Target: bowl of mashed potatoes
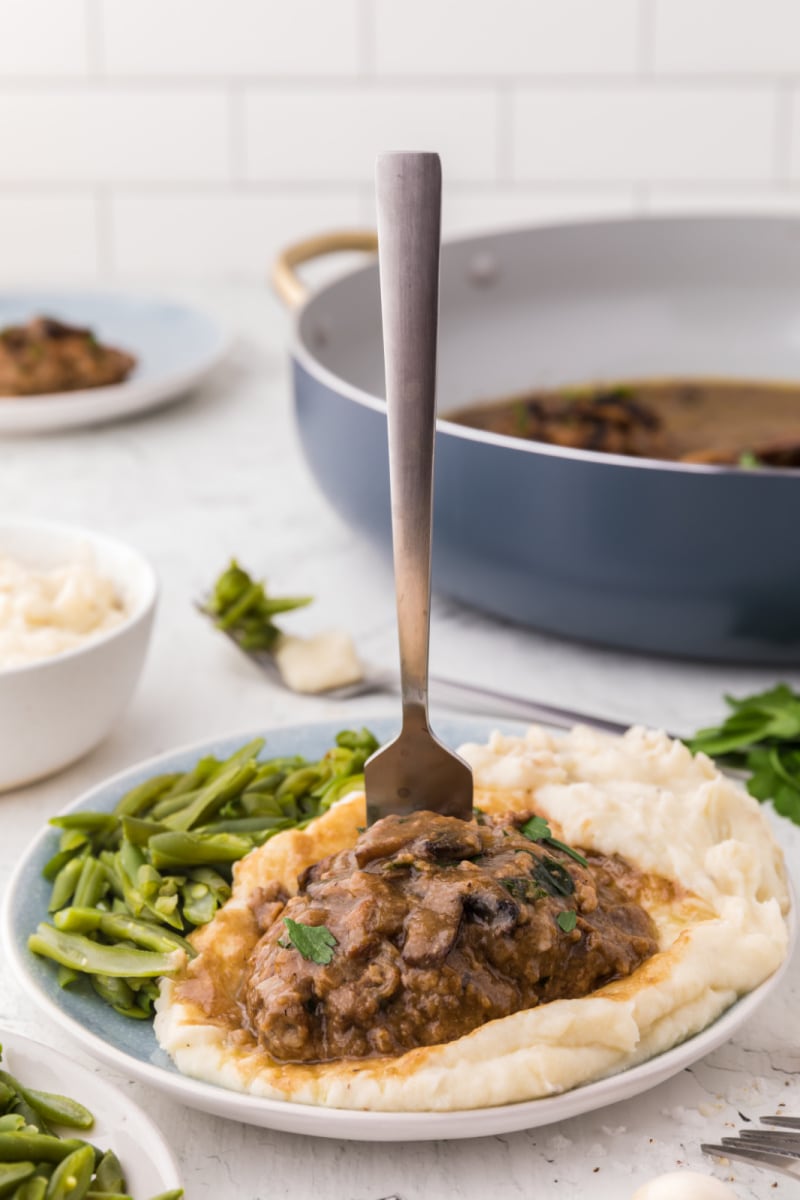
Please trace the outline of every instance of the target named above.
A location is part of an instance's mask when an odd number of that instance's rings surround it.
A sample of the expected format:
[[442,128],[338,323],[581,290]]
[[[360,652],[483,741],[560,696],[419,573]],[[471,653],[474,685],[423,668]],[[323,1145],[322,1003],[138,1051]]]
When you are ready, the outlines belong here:
[[153,569],[139,553],[123,543],[90,530],[42,521],[1,519],[0,528],[0,791],[21,786],[59,770],[88,752],[111,730],[131,697],[145,659],[156,605],[157,583]]

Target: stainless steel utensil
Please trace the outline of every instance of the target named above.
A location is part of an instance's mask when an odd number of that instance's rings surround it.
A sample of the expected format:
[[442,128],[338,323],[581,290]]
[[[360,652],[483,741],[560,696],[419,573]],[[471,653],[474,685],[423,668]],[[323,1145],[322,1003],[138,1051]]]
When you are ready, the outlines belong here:
[[392,527],[400,659],[402,726],[398,737],[371,757],[364,766],[368,822],[390,814],[429,810],[469,820],[472,813],[472,770],[430,732],[428,716],[428,683],[434,436],[441,201],[441,163],[436,154],[392,154],[379,156],[376,173],[381,295],[386,375]]
[[[467,712],[502,716],[512,719],[539,721],[557,728],[568,729],[579,723],[617,735],[624,733],[631,724],[550,704],[517,694],[491,689],[442,676],[429,676],[429,689],[442,706]],[[353,683],[328,688],[318,693],[305,693],[327,699],[345,700],[371,695],[400,693],[400,678],[397,672],[365,664],[363,678]],[[274,656],[269,651],[247,649],[241,645],[233,631],[219,627],[214,616],[200,600],[193,606],[203,615],[270,679],[289,690],[281,674]]]
[[[738,1136],[722,1137],[719,1144],[702,1144],[700,1148],[705,1153],[715,1157],[736,1158],[778,1170],[796,1180],[800,1178],[795,1171],[786,1169],[786,1164],[796,1164],[800,1158],[800,1118],[785,1116],[760,1117],[760,1126],[740,1131]],[[764,1125],[778,1127],[772,1130],[766,1130],[760,1127]]]

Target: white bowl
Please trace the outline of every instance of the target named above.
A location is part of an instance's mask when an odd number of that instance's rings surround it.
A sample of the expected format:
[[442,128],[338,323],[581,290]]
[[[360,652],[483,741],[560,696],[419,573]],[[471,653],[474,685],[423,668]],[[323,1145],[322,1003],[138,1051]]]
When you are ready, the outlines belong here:
[[75,560],[90,550],[96,570],[113,581],[128,614],[118,626],[92,637],[79,647],[20,666],[0,669],[0,791],[21,786],[61,769],[91,750],[111,729],[131,697],[143,665],[153,621],[157,595],[157,578],[148,561],[127,545],[90,530],[43,521],[0,519],[0,554],[33,568],[49,569]]

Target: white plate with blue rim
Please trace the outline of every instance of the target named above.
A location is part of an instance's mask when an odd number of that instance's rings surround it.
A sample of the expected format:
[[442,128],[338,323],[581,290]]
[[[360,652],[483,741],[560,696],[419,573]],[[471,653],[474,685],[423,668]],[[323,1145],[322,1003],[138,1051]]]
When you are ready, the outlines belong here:
[[0,290],[0,328],[25,323],[34,316],[48,316],[76,326],[90,329],[98,340],[135,355],[137,364],[126,380],[115,385],[56,393],[18,397],[0,397],[0,434],[30,434],[50,432],[113,421],[162,406],[188,393],[220,362],[230,347],[230,337],[210,316],[196,309],[164,299],[112,291]]
[[61,1128],[57,1130],[62,1136],[86,1139],[102,1150],[112,1150],[120,1161],[128,1192],[136,1200],[146,1200],[181,1186],[179,1173],[171,1151],[155,1124],[130,1098],[96,1074],[79,1065],[55,1049],[12,1032],[0,1029],[0,1044],[2,1048],[2,1067],[24,1086],[65,1096],[78,1101],[91,1111],[96,1121],[89,1131]]
[[[58,832],[46,826],[31,845],[10,880],[3,911],[2,936],[7,962],[21,987],[54,1020],[96,1057],[190,1106],[213,1114],[280,1131],[341,1139],[380,1141],[410,1141],[481,1137],[547,1125],[627,1099],[661,1083],[729,1040],[779,986],[791,954],[780,969],[752,992],[740,999],[709,1027],[674,1048],[618,1074],[554,1096],[508,1105],[450,1112],[379,1112],[338,1109],[260,1098],[182,1075],[156,1041],[151,1023],[123,1018],[92,992],[59,988],[53,963],[33,955],[27,948],[27,937],[46,916],[50,887],[41,870],[57,848]],[[332,745],[344,722],[341,717],[334,721],[279,727],[182,748],[137,765],[94,788],[63,811],[111,811],[124,793],[155,774],[188,771],[203,754],[225,758],[254,736],[266,735],[266,756],[298,755],[317,760]],[[436,720],[436,733],[452,748],[468,741],[485,741],[494,729],[520,735],[527,726],[511,721],[454,717]],[[355,721],[348,716],[351,727],[366,724],[382,743],[398,732],[393,719],[363,717]]]

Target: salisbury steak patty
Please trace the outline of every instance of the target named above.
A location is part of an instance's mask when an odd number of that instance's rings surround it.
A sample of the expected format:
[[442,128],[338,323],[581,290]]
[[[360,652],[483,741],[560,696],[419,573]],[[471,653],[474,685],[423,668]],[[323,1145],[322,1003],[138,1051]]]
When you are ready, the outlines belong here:
[[[250,1030],[276,1060],[300,1062],[399,1054],[416,1047],[452,1041],[490,1020],[558,998],[582,996],[614,978],[628,974],[657,949],[655,929],[647,913],[635,902],[642,877],[621,860],[592,855],[586,867],[547,841],[532,841],[520,831],[528,819],[510,815],[468,822],[423,811],[412,816],[384,818],[359,838],[354,848],[320,861],[301,877],[299,894],[282,904],[282,897],[260,894],[258,916],[265,931],[253,954],[244,986],[243,1002]],[[306,926],[325,926],[336,941],[311,960],[293,945],[285,918]]]
[[0,396],[18,396],[60,392],[111,385],[123,381],[136,364],[136,359],[126,352],[101,344],[89,329],[72,327],[51,317],[35,317],[26,325],[6,327],[0,331]]

